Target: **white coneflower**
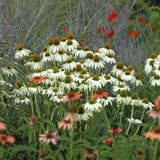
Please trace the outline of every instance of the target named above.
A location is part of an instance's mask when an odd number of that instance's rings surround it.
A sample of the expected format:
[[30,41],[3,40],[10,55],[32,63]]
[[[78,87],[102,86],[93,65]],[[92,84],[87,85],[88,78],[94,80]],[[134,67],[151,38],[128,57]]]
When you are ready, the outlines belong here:
[[88,92],[89,90],[89,92],[93,89],[92,86],[88,85],[86,82],[86,80],[78,86],[78,90],[82,92]]
[[160,64],[159,67],[158,65],[154,71],[154,75],[155,74],[159,76],[160,76]]
[[30,71],[32,72],[29,76],[28,74],[28,78],[33,77],[46,77],[47,76],[47,72],[45,70],[44,72],[42,68],[40,68],[38,69]]
[[72,58],[68,58],[66,61],[66,63],[62,65],[62,68],[65,70],[73,70],[76,66],[76,62],[74,62]]
[[134,81],[136,79],[132,76],[134,75],[131,75],[131,71],[129,70],[127,70],[121,74],[121,79],[125,81]]
[[117,79],[113,77],[109,74],[104,74],[102,75],[103,81],[106,85],[106,83],[114,84],[116,80]]
[[127,120],[129,123],[140,124],[142,123],[142,121],[137,119],[129,118],[127,118]]
[[63,51],[65,50],[61,49],[57,51],[53,57],[55,62],[57,62],[61,63],[66,61],[68,57],[68,55]]
[[47,79],[44,81],[39,82],[43,85],[50,85],[51,86],[55,84],[56,82],[56,80],[52,79]]
[[91,99],[90,101],[89,99],[89,103],[88,101],[84,106],[85,110],[92,111],[94,111],[99,112],[102,107],[102,104],[96,101],[96,99]]
[[151,109],[155,106],[147,99],[149,98],[144,98],[142,101],[142,107],[144,107],[146,109]]
[[24,103],[28,105],[30,103],[31,103],[29,98],[25,97],[26,96],[23,96],[15,98],[15,104],[24,104]]
[[83,74],[78,74],[80,75],[77,75],[73,78],[75,82],[79,83],[80,84],[84,81],[85,77]]
[[154,61],[153,59],[151,60],[145,64],[144,70],[146,74],[149,74],[153,71],[155,59]]
[[124,69],[126,69],[126,68],[123,63],[124,62],[119,62],[114,66],[113,67],[111,71],[112,74],[118,76],[122,74]]
[[85,46],[83,49],[85,57],[86,57],[88,53],[91,53],[93,56],[93,52],[91,51],[89,46]]
[[66,44],[67,37],[66,39],[66,37],[62,37],[61,39],[61,43],[64,47]]
[[31,52],[30,50],[26,49],[25,49],[23,44],[18,44],[16,53],[15,54],[15,59],[19,59],[18,60],[25,58],[23,57],[28,57]]
[[74,35],[72,33],[68,33],[68,37],[67,35],[68,40],[72,40],[73,44],[76,46],[78,46],[80,44],[77,42],[78,41],[74,39]]
[[115,64],[116,62],[115,58],[114,58],[112,53],[110,53],[106,54],[103,58],[103,61],[108,64]]
[[80,60],[80,61],[76,63],[76,65],[80,64],[82,68],[86,69],[85,64],[84,65],[85,61],[84,60]]
[[62,71],[56,66],[55,65],[52,69],[48,69],[47,72],[47,77],[52,79],[52,78],[56,80],[59,80],[60,78],[60,80],[64,79],[65,75],[66,74]]
[[6,67],[2,68],[1,69],[3,75],[10,77],[11,75],[11,77],[16,75],[19,73],[13,68],[12,64],[8,63]]
[[160,76],[155,74],[153,77],[152,76],[150,80],[151,86],[152,86],[156,87],[154,86],[160,86]]
[[131,65],[127,67],[127,70],[129,70],[132,76],[133,74],[134,76],[135,71],[132,65]]
[[134,106],[142,106],[142,100],[141,100],[136,92],[133,92],[131,96],[131,99],[130,104]]
[[73,43],[74,42],[70,39],[69,38],[66,42],[65,51],[67,51],[71,52],[77,48],[77,45]]
[[135,74],[135,78],[133,82],[132,80],[131,83],[133,83],[137,86],[143,85],[142,84],[142,80],[141,82],[142,76],[140,72],[135,72],[134,76]]
[[96,100],[105,106],[108,106],[109,104],[112,105],[115,99],[114,97],[106,97],[104,96],[103,98]]
[[107,42],[104,47],[99,49],[99,52],[101,52],[106,55],[106,54],[111,53],[114,57],[115,53],[111,48],[111,44],[108,42]]
[[51,53],[47,52],[45,52],[45,54],[43,58],[42,59],[42,63],[53,62],[54,58],[54,57]]
[[54,54],[60,50],[61,49],[65,49],[65,47],[64,43],[60,41],[58,37],[53,38],[55,39],[51,38],[49,39],[48,44],[49,45],[48,48],[48,52],[52,54]]
[[73,55],[77,58],[85,58],[86,55],[83,49],[82,50],[82,46],[78,45],[76,49],[74,50],[73,51]]
[[93,60],[93,62],[92,60],[89,66],[93,69],[98,70],[96,69],[101,69],[105,67],[105,64],[98,55],[94,55]]
[[160,64],[160,53],[155,60],[155,65],[159,66]]
[[86,80],[86,83],[92,87],[92,89],[98,89],[102,88],[102,86],[106,85],[103,83],[103,79],[100,75],[100,77],[96,75],[93,76]]
[[31,54],[29,57],[29,62],[28,62],[23,66],[28,66],[33,70],[35,70],[43,68],[43,64],[41,60],[41,56],[38,54],[33,54],[35,55]]
[[42,95],[45,94],[48,96],[52,96],[63,95],[64,94],[64,90],[62,88],[58,87],[59,88],[55,87],[51,87],[45,86],[43,88]]
[[64,102],[63,101],[63,96],[61,95],[54,95],[56,96],[51,96],[50,100],[53,102],[60,103]]
[[77,85],[69,75],[67,75],[64,80],[64,82],[60,82],[59,86],[60,84],[60,88],[61,87],[64,89],[71,90],[72,89],[76,89],[77,87]]
[[122,90],[119,95],[118,93],[116,97],[116,101],[119,105],[120,104],[128,105],[130,103],[131,99],[132,98],[128,97],[128,95],[126,91],[124,90]]
[[42,53],[39,55],[42,56],[43,59],[45,56],[45,54],[48,50],[48,46],[44,46],[42,50]]
[[130,91],[129,85],[128,87],[125,83],[121,84],[120,84],[113,86],[113,92],[116,92],[124,90],[129,91]]
[[94,54],[94,55],[98,55],[103,59],[104,58],[106,54],[102,52],[98,51],[101,49],[99,48],[97,48],[95,53]]
[[85,110],[83,105],[79,106],[78,116],[77,120],[80,121],[84,120],[82,121],[88,121],[93,115],[93,113],[91,111]]
[[93,54],[89,52],[90,53],[87,53],[84,64],[85,66],[86,67],[90,67],[93,62]]
[[39,87],[37,83],[33,81],[34,82],[28,82],[27,86],[30,93],[33,94],[39,93],[43,90],[42,89],[40,86]]
[[152,60],[156,60],[157,58],[157,54],[155,53],[153,53],[149,56],[151,57],[147,59],[146,62],[147,63],[148,63]]

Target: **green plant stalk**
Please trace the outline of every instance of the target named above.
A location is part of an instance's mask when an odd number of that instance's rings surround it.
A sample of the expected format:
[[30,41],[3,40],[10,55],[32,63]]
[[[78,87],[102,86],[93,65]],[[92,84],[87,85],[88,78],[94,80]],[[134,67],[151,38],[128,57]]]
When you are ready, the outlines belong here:
[[122,119],[125,106],[126,105],[122,104],[122,109],[120,119],[119,127],[122,127]]
[[74,127],[74,122],[72,125],[70,136],[71,135],[70,149],[70,157],[69,155],[70,159],[70,160],[74,160],[71,158],[75,157],[73,155],[74,152],[73,151],[73,141]]
[[[141,122],[143,120],[145,111],[145,108],[144,108],[142,113]],[[135,133],[135,136],[137,134],[140,128],[140,124],[139,124],[137,129]]]
[[151,160],[157,160],[156,157],[157,153],[158,141],[159,140],[156,140],[154,150],[153,155],[153,159]]
[[38,106],[36,94],[35,95],[35,102],[37,110],[38,116],[39,118],[40,116],[39,107]]
[[103,105],[103,110],[105,118],[107,124],[107,128],[110,129],[110,125],[108,117],[105,110],[105,107]]
[[[130,127],[131,127],[131,122],[129,122],[129,124],[128,128],[126,132],[126,135],[128,135]],[[131,116],[130,116],[132,119],[134,110],[134,106],[133,104],[131,112]]]

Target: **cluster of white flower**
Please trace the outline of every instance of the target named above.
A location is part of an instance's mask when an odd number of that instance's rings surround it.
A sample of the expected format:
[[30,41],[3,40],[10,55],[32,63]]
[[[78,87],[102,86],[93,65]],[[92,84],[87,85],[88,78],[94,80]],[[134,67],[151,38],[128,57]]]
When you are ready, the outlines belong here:
[[[46,96],[50,101],[59,104],[63,103],[63,99],[64,95],[71,90],[80,91],[85,97],[86,102],[83,101],[83,106],[81,103],[81,109],[79,115],[79,120],[88,120],[92,115],[94,111],[99,112],[103,106],[107,106],[115,103],[119,106],[122,105],[126,105],[143,106],[145,109],[154,107],[151,102],[142,100],[137,97],[130,96],[127,94],[131,91],[130,86],[135,87],[142,85],[141,78],[141,74],[136,72],[132,66],[127,67],[121,62],[116,63],[115,57],[115,52],[111,48],[110,43],[106,43],[103,48],[98,48],[95,53],[87,46],[83,48],[74,38],[73,34],[69,33],[67,38],[62,37],[61,41],[58,37],[48,39],[48,46],[44,46],[41,54],[30,54],[33,53],[29,50],[25,49],[23,45],[19,43],[17,51],[15,54],[15,59],[18,61],[23,62],[25,67],[29,70],[29,74],[25,76],[28,83],[24,83],[20,81],[16,81],[16,87],[13,88],[14,100],[16,104],[24,104],[28,105],[31,103],[30,98],[33,95],[41,94],[42,96]],[[145,68],[146,73],[149,74],[154,66],[155,70],[153,71],[155,75],[160,77],[159,57],[155,57],[153,65],[151,65],[151,61],[153,61],[153,57],[147,60]],[[92,94],[99,90],[107,90],[109,85],[111,88],[111,93],[113,97],[109,96],[95,99],[92,98]],[[7,66],[1,69],[3,75],[10,77],[15,77],[18,73],[10,63]],[[115,64],[112,69],[110,73],[106,73],[108,65],[112,65]],[[153,79],[151,83],[153,86]]]

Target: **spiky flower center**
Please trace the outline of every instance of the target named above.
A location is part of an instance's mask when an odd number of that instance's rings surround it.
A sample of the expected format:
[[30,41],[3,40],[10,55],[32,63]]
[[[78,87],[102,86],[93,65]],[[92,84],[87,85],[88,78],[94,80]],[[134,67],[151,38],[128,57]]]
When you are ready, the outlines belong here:
[[160,127],[156,127],[154,130],[155,133],[160,134]]
[[78,45],[77,48],[77,50],[81,50],[82,48],[82,46]]
[[153,66],[154,60],[151,60],[149,64],[152,66]]
[[44,88],[45,90],[49,88],[48,86],[43,86],[43,90]]
[[50,38],[48,42],[48,44],[49,46],[54,44],[54,39],[52,38]]
[[71,39],[67,40],[67,45],[72,45],[73,43]]
[[34,72],[39,73],[43,71],[43,70],[39,68],[39,69],[34,70]]
[[65,75],[71,75],[72,73],[70,70],[66,70],[65,73]]
[[83,64],[84,62],[84,60],[80,60],[80,63]]
[[64,83],[71,83],[72,82],[72,78],[71,77],[67,75],[64,81],[66,82]]
[[51,139],[55,137],[54,136],[51,132],[48,132],[46,136],[47,139]]
[[19,44],[18,43],[17,48],[19,51],[23,49],[24,47],[24,45],[23,44]]
[[59,68],[56,66],[55,66],[52,68],[54,73],[58,73],[59,72]]
[[66,41],[66,37],[62,37],[61,40],[61,41],[65,42]]
[[58,37],[55,37],[53,40],[53,44],[55,45],[59,45],[60,43],[60,41]]
[[93,54],[91,53],[87,53],[86,58],[91,59],[93,59]]
[[96,81],[100,80],[98,79],[100,78],[96,75],[93,75],[93,78],[92,79]]
[[37,83],[33,81],[34,82],[29,82],[27,83],[27,87],[37,87],[39,85]]
[[160,70],[160,66],[159,65],[158,70]]
[[46,52],[48,48],[48,46],[44,46],[42,50],[44,52]]
[[100,48],[98,48],[97,47],[96,52],[99,52]]
[[77,64],[75,68],[76,71],[81,71],[82,69],[82,68],[81,64]]
[[85,46],[84,49],[84,51],[90,51],[90,47],[89,46]]
[[139,98],[138,93],[134,92],[133,92],[131,96],[132,99],[138,99]]
[[89,102],[89,104],[95,104],[96,102],[96,100],[94,99],[90,99]]
[[156,80],[160,79],[160,76],[155,74],[154,77],[154,79],[158,79]]
[[83,105],[82,104],[79,108],[79,110],[78,114],[82,114],[81,115],[85,113],[85,110]]
[[101,95],[103,94],[103,91],[102,90],[98,90],[97,92],[96,90],[96,94]]
[[58,92],[58,88],[53,88],[53,92]]
[[85,76],[81,74],[80,73],[79,78],[83,79],[84,77]]
[[123,89],[120,93],[120,96],[123,97],[127,97],[127,92],[124,90]]
[[97,55],[96,54],[93,58],[93,59],[95,62],[99,62],[100,61],[100,57]]
[[25,100],[25,96],[22,96],[18,98],[21,100]]
[[41,56],[38,54],[33,54],[35,55],[31,54],[29,57],[29,60],[36,62],[39,62],[41,60]]
[[111,78],[108,74],[104,74],[106,75],[104,76],[106,80],[112,79]]
[[133,71],[133,66],[131,65],[129,66],[128,66],[127,70],[132,71]]
[[112,53],[108,53],[107,55],[109,58],[113,58],[113,54]]
[[74,37],[75,36],[71,33],[68,34],[68,39],[73,39]]
[[13,67],[14,66],[10,63],[8,63],[7,66],[8,69],[12,69]]
[[70,99],[71,98],[75,96],[75,92],[73,91],[69,91],[67,95]]
[[79,109],[75,104],[73,105],[72,106],[68,108],[68,112],[73,113],[78,113],[79,111]]
[[23,83],[21,81],[17,81],[16,84],[17,87],[19,88],[23,86]]
[[150,56],[150,58],[154,58],[153,59],[157,58],[157,54],[156,53],[152,53]]
[[68,63],[70,63],[74,60],[72,58],[68,58],[66,61]]
[[142,76],[140,72],[136,72],[136,77],[137,79],[141,79]]
[[50,54],[51,53],[47,52],[45,54],[46,57],[50,56]]
[[83,69],[82,69],[80,73],[83,74],[87,74],[87,70]]
[[111,44],[108,42],[107,42],[104,47],[107,49],[111,49]]
[[120,88],[124,88],[126,86],[123,84],[119,84],[118,87]]
[[148,104],[149,102],[148,98],[144,98],[142,101],[143,103]]
[[130,70],[126,70],[125,73],[126,75],[130,75]]
[[66,54],[69,55],[72,53],[69,51],[67,51]]
[[124,67],[124,66],[123,62],[119,62],[116,64],[117,68],[122,70]]
[[61,95],[56,96],[59,98],[57,99],[62,99],[64,97]]

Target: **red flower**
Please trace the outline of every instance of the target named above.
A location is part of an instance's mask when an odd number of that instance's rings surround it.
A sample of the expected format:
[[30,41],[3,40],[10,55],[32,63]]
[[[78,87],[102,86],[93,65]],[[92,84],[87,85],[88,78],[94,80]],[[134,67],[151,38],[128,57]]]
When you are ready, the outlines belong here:
[[96,151],[91,150],[93,149],[87,148],[88,153],[87,153],[84,151],[83,150],[84,157],[89,158],[94,158],[96,155]]
[[5,130],[6,129],[6,125],[5,124],[0,122],[0,130]]
[[109,33],[104,37],[109,38],[110,38],[114,36],[114,32],[112,28]]
[[110,133],[114,134],[118,134],[122,132],[124,130],[121,128],[117,128],[119,129],[114,129],[107,131]]
[[37,81],[35,82],[40,83],[41,81],[45,81],[47,79],[44,77],[34,76],[36,77],[30,77],[29,81]]
[[35,115],[34,117],[33,115],[29,123],[30,127],[31,126],[35,123],[36,119]]
[[102,28],[103,33],[106,33],[106,31],[103,25]]
[[109,97],[108,96],[108,92],[105,92],[100,90],[98,91],[92,95],[92,99],[97,98]]
[[65,27],[61,28],[67,33],[68,33],[67,29]]
[[147,20],[144,19],[142,15],[141,16],[139,20],[140,21],[145,23],[145,25]]
[[100,33],[101,35],[102,32],[100,27],[99,26],[97,33],[99,34]]
[[134,38],[138,36],[140,32],[139,31],[135,31],[135,33],[132,32],[134,31],[128,31],[128,36],[130,36]]
[[82,98],[79,98],[83,95],[79,92],[69,91],[66,96],[63,97],[63,102],[66,103],[68,101],[72,101],[77,100]]
[[112,11],[111,15],[108,16],[108,20],[111,21],[116,22],[117,20],[117,15],[113,12]]
[[14,143],[15,141],[14,137],[4,134],[0,134],[0,142],[1,144],[10,143]]
[[106,139],[101,142],[104,144],[110,144],[112,141],[112,139]]
[[154,31],[154,26],[151,27],[152,31]]

